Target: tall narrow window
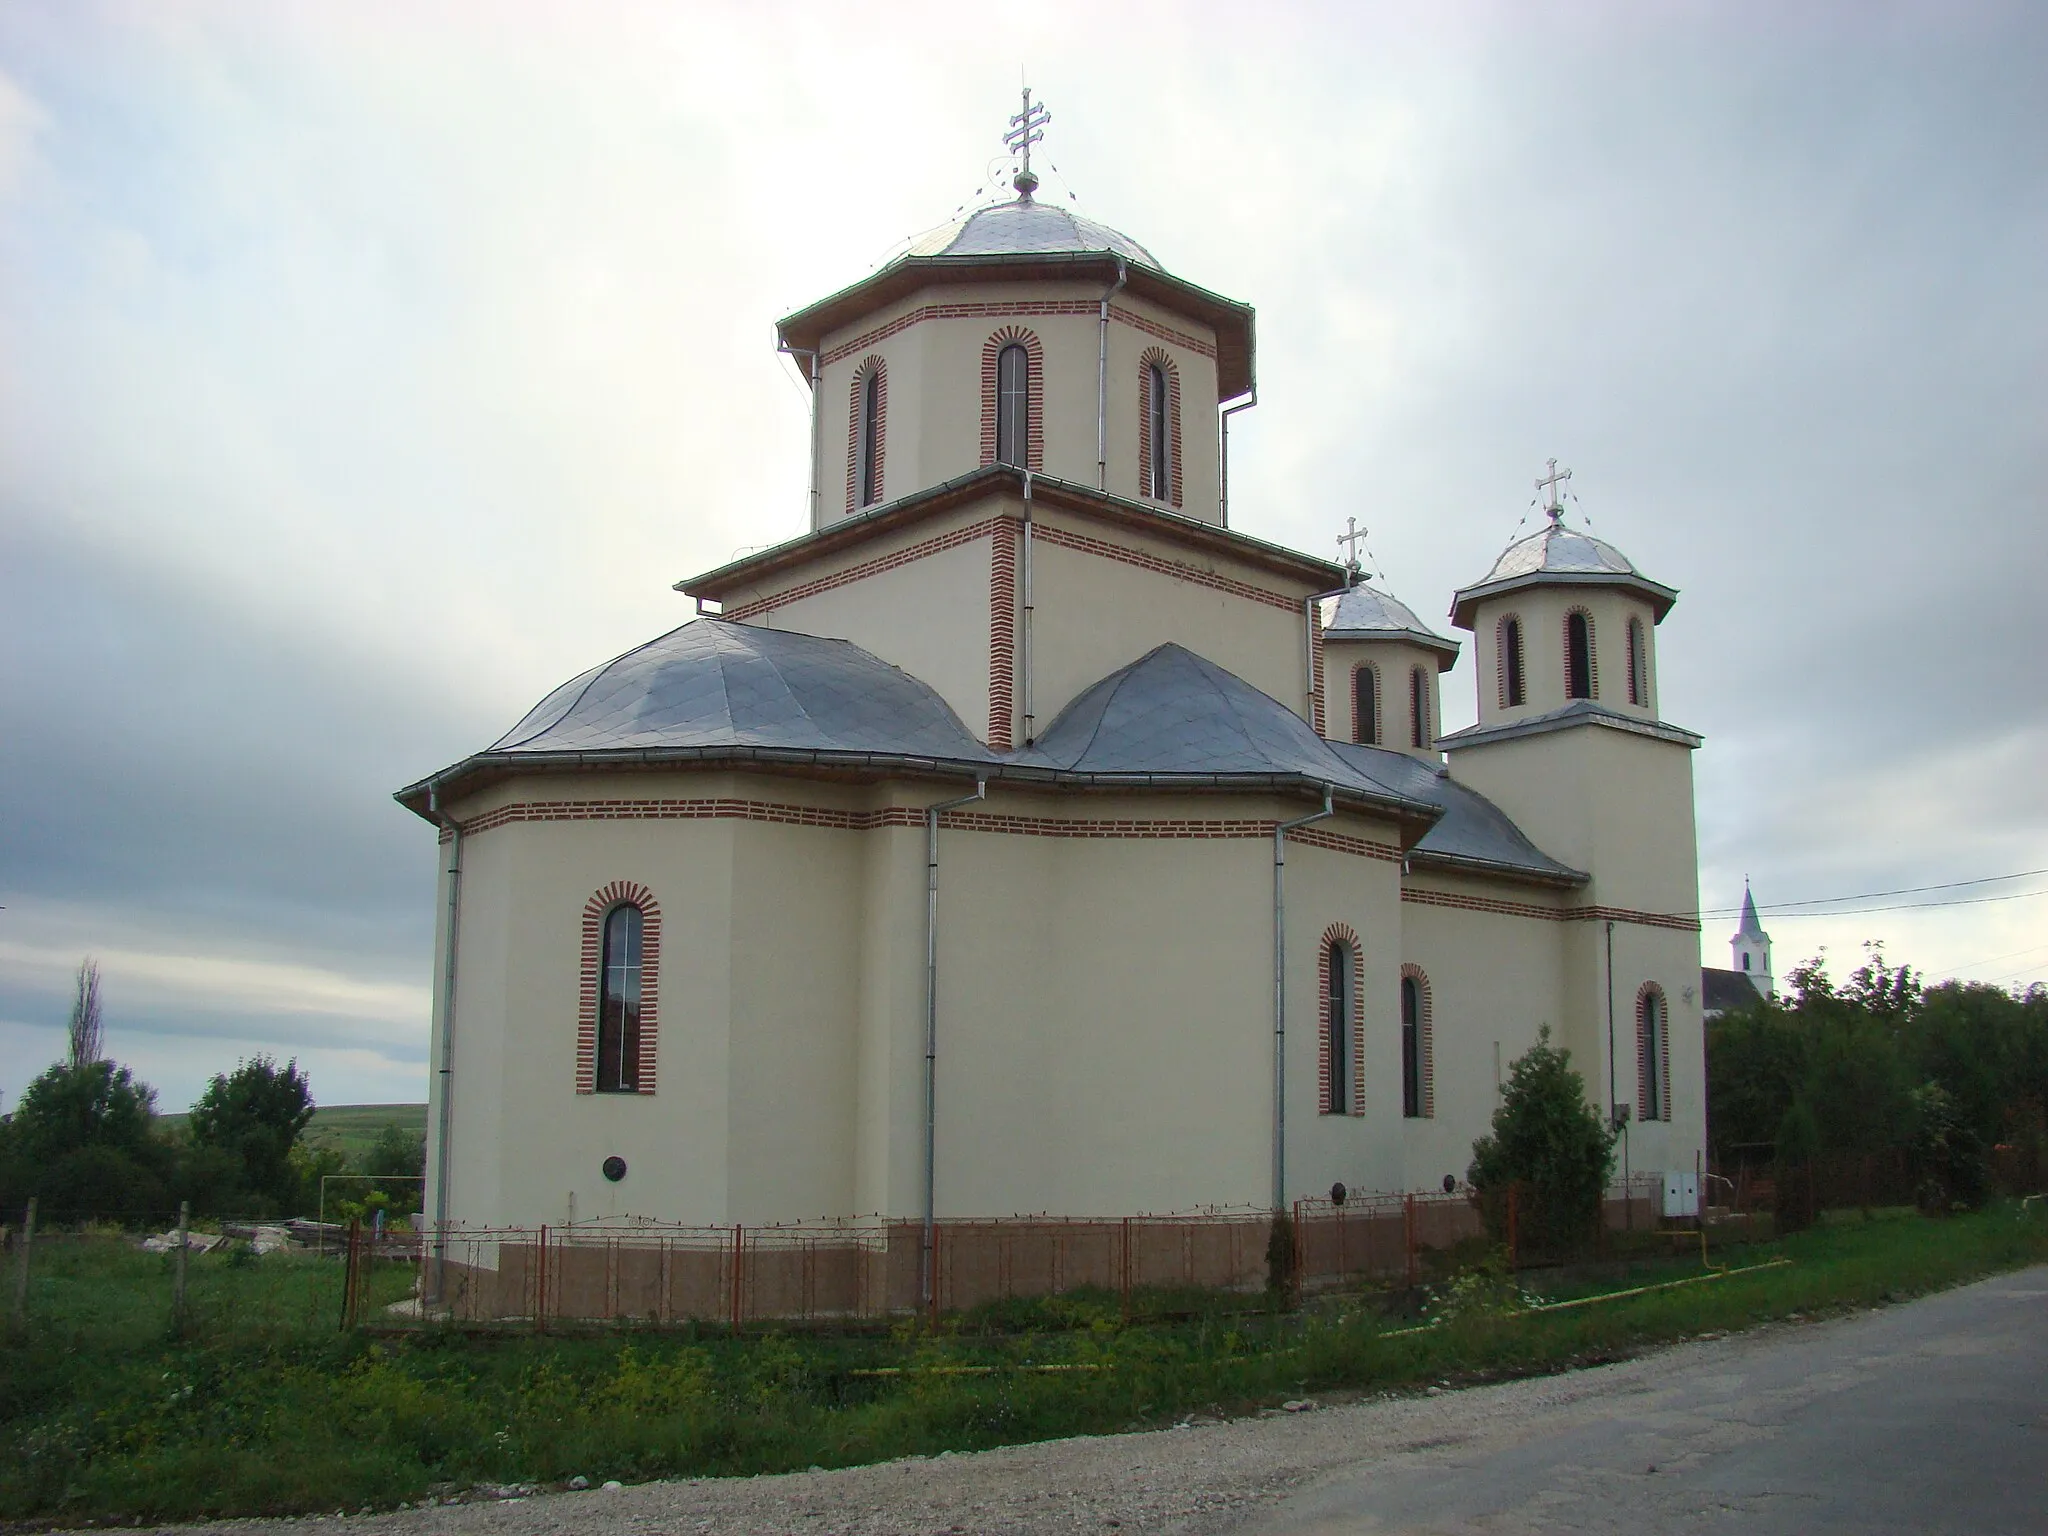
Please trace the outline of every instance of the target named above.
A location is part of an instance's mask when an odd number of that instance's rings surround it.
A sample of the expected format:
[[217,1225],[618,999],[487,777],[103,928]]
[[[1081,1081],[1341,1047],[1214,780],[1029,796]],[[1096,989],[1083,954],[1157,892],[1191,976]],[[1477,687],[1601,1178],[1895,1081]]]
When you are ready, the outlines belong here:
[[1431,746],[1429,681],[1424,669],[1414,668],[1411,672],[1411,746],[1417,750]]
[[1590,618],[1583,612],[1575,610],[1566,617],[1566,649],[1567,697],[1571,699],[1589,699],[1594,696],[1593,682],[1592,631]]
[[1147,404],[1149,429],[1146,496],[1158,500],[1171,500],[1170,457],[1170,430],[1168,384],[1165,368],[1156,361],[1147,367]]
[[1379,741],[1376,673],[1369,664],[1361,664],[1354,669],[1354,741],[1360,744],[1377,745]]
[[1420,980],[1414,976],[1403,976],[1401,983],[1401,1036],[1403,1116],[1409,1118],[1422,1118],[1424,1101],[1422,1034],[1422,993]]
[[1329,980],[1327,1038],[1325,1043],[1328,1065],[1328,1087],[1325,1106],[1328,1113],[1343,1114],[1349,1111],[1349,1071],[1354,1003],[1354,979],[1351,973],[1351,950],[1339,939],[1329,943],[1327,957]]
[[1643,988],[1638,998],[1638,1030],[1640,1119],[1644,1121],[1662,1121],[1669,1118],[1668,1053],[1668,1007],[1659,987],[1648,985]]
[[1501,691],[1503,707],[1518,707],[1526,702],[1523,657],[1522,631],[1519,619],[1511,615],[1502,620],[1499,632],[1499,641],[1501,656]]
[[639,907],[628,903],[613,907],[604,919],[595,1086],[598,1091],[637,1092],[640,1078],[643,915]]
[[1019,467],[1026,467],[1031,423],[1028,383],[1028,357],[1024,345],[1012,342],[1001,349],[997,362],[996,462]]
[[1627,651],[1628,691],[1630,705],[1647,707],[1648,699],[1646,668],[1645,635],[1640,618],[1630,617],[1626,629]]
[[866,507],[877,501],[880,495],[879,466],[879,441],[881,426],[881,377],[878,369],[867,374],[861,389],[857,476],[857,506]]

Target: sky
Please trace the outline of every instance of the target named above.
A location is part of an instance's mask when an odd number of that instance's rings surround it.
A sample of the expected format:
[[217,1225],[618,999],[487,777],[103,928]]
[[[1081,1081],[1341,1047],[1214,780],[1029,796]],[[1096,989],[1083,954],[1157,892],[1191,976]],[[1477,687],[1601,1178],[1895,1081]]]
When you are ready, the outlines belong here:
[[[1747,875],[1784,971],[1824,947],[1838,975],[1873,941],[1925,972],[2022,986],[2048,978],[2048,517],[2048,10],[2029,4],[886,4],[0,2],[0,1107],[59,1053],[77,962],[99,958],[109,1047],[178,1110],[242,1056],[297,1057],[328,1104],[425,1098],[435,838],[390,792],[489,743],[555,684],[688,618],[672,582],[804,530],[808,403],[772,322],[884,263],[904,239],[991,195],[1022,78],[1051,109],[1041,191],[1133,235],[1181,277],[1257,305],[1259,404],[1232,421],[1233,525],[1326,556],[1348,516],[1367,526],[1378,582],[1436,621],[1530,518],[1547,458],[1573,468],[1571,514],[1683,595],[1658,635],[1664,713],[1706,737],[1696,759],[1704,958],[1720,965]],[[2031,877],[1848,905],[1957,904],[1884,911],[1774,905],[2029,872]],[[1444,679],[1446,729],[1474,718],[1470,660]]]

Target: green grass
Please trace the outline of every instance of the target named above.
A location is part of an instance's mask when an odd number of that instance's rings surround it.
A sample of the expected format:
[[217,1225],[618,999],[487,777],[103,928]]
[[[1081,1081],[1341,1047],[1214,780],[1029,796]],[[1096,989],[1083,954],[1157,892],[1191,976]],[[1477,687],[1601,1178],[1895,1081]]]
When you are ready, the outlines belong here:
[[[1470,1316],[1420,1333],[1368,1292],[1324,1294],[1296,1313],[1244,1308],[1245,1298],[1159,1297],[1130,1324],[1109,1294],[1007,1303],[928,1331],[909,1325],[855,1338],[692,1330],[477,1337],[439,1328],[393,1338],[338,1332],[339,1265],[300,1254],[238,1264],[210,1257],[192,1261],[192,1317],[182,1338],[168,1329],[169,1262],[109,1240],[38,1248],[31,1333],[0,1348],[0,1520],[98,1521],[337,1510],[390,1505],[466,1484],[780,1471],[1159,1424],[1193,1412],[1233,1413],[1309,1392],[1326,1395],[1553,1371],[1689,1335],[1891,1301],[2048,1257],[2048,1212],[2023,1215],[2012,1204],[1942,1222],[1903,1212],[1837,1222],[1724,1259],[1741,1263],[1784,1254],[1792,1265],[1556,1313]],[[1543,1276],[1544,1295],[1613,1290],[1701,1272],[1697,1259],[1648,1252],[1574,1276]],[[374,1304],[404,1293],[411,1277],[398,1268],[377,1276]],[[1096,1368],[1053,1374],[1027,1369],[1050,1363]]]
[[[410,1133],[426,1133],[428,1105],[420,1103],[321,1106],[315,1109],[304,1138],[311,1145],[333,1148],[353,1162],[369,1150],[385,1127],[396,1124]],[[158,1116],[158,1124],[168,1131],[181,1130],[190,1115],[184,1112]]]

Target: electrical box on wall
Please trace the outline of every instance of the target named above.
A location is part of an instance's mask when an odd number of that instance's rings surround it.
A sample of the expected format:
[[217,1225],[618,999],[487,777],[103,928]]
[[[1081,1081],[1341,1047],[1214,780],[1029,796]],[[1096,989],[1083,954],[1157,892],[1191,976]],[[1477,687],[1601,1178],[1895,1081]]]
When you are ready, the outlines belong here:
[[1699,1214],[1699,1199],[1698,1176],[1696,1170],[1668,1171],[1663,1177],[1664,1189],[1662,1214],[1665,1219],[1686,1219],[1697,1218]]

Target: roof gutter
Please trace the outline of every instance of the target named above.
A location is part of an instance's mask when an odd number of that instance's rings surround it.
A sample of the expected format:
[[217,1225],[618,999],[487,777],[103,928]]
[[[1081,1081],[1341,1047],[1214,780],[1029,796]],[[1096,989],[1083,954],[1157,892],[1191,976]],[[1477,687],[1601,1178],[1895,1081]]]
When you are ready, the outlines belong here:
[[1271,1207],[1276,1218],[1286,1211],[1286,1094],[1285,1069],[1286,1060],[1285,889],[1284,883],[1286,835],[1291,831],[1335,815],[1333,786],[1324,784],[1322,809],[1309,815],[1275,824],[1273,839],[1274,1025],[1272,1175]]
[[1128,281],[1128,270],[1124,257],[1117,256],[1117,277],[1099,299],[1098,400],[1098,473],[1096,488],[1106,492],[1106,418],[1107,396],[1107,354],[1112,300]]
[[778,344],[778,351],[806,359],[805,371],[810,390],[810,480],[808,498],[808,517],[810,528],[817,529],[820,520],[821,464],[819,437],[821,420],[820,355],[818,349],[795,347],[785,341]]
[[1219,516],[1221,525],[1227,529],[1229,525],[1229,430],[1230,418],[1233,414],[1255,407],[1258,402],[1255,386],[1247,398],[1225,408],[1220,412],[1219,488]]

